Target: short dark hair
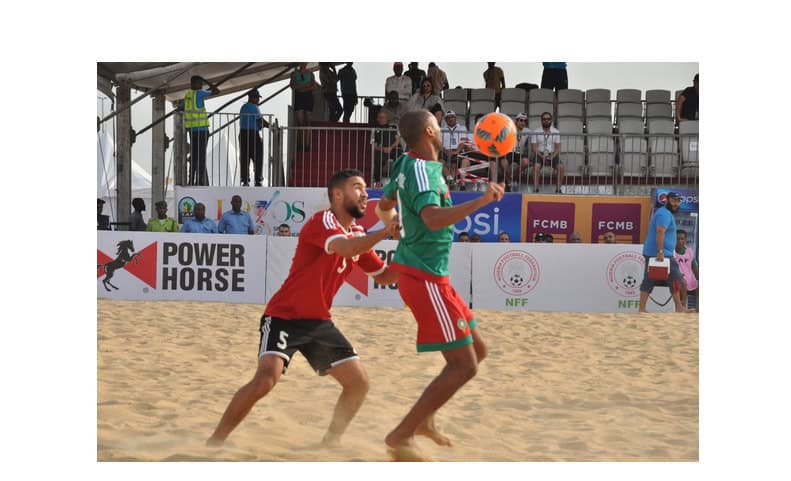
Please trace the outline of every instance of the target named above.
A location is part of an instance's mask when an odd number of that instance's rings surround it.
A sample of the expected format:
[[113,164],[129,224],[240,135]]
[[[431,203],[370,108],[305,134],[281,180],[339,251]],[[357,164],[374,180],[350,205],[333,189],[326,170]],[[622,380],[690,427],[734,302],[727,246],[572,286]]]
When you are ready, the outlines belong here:
[[143,199],[138,197],[139,198],[134,198],[132,201],[132,206],[138,210],[145,210],[145,204]]
[[697,72],[693,79],[693,81],[698,81],[699,79],[699,75]]
[[421,109],[407,112],[402,116],[399,125],[399,130],[403,138],[409,147],[413,147],[414,143],[418,141],[423,130],[428,124],[433,116],[428,110]]
[[290,228],[289,224],[283,223],[278,226],[278,230],[280,228],[286,227],[284,228],[289,228],[290,230]]
[[687,237],[687,232],[683,229],[678,229],[677,231],[677,235],[682,234],[686,237]]
[[329,201],[332,202],[332,190],[336,188],[341,188],[346,181],[348,179],[356,176],[363,177],[363,173],[356,169],[344,169],[335,173],[330,180],[327,187],[328,197]]

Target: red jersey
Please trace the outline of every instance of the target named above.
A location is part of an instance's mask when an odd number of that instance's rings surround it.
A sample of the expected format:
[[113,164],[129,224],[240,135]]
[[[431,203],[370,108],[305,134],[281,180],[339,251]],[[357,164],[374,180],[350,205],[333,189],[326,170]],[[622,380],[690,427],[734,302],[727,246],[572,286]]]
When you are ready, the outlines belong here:
[[345,258],[329,250],[329,243],[339,237],[353,238],[365,235],[363,227],[353,222],[349,230],[345,230],[330,210],[316,212],[304,225],[299,235],[298,242],[289,273],[284,283],[270,300],[265,309],[264,315],[287,319],[331,320],[330,310],[333,298],[351,271],[354,263],[358,263],[365,273],[373,277],[385,271],[385,264],[372,249],[351,258]]

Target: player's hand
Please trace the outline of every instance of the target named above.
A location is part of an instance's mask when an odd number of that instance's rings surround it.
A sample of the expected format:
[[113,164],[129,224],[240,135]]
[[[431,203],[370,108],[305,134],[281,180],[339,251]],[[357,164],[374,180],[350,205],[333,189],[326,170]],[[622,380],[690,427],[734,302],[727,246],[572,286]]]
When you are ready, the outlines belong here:
[[504,184],[494,182],[490,182],[486,191],[484,195],[488,202],[497,201],[501,200],[504,194]]
[[400,239],[400,231],[401,227],[399,215],[397,215],[386,225],[385,230],[389,233],[387,234],[395,240]]

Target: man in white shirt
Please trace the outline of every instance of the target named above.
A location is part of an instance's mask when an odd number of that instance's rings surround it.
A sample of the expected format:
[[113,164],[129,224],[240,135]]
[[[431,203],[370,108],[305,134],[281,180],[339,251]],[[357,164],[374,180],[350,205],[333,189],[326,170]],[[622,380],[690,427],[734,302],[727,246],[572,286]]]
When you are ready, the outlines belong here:
[[514,117],[517,133],[517,142],[512,152],[500,158],[500,169],[503,174],[497,177],[506,180],[506,190],[514,192],[519,190],[517,179],[520,165],[529,166],[529,160],[530,136],[530,131],[527,127],[527,116],[523,113],[519,113]]
[[533,173],[534,191],[539,192],[538,181],[541,169],[545,165],[551,165],[553,169],[557,174],[557,182],[556,193],[562,193],[561,188],[564,176],[564,168],[563,163],[559,161],[560,145],[560,134],[559,130],[552,126],[552,114],[548,112],[544,112],[541,116],[541,120],[542,128],[532,131],[531,147],[535,158]]
[[469,146],[471,140],[471,136],[464,125],[457,122],[456,112],[450,110],[445,113],[445,120],[446,126],[442,130],[442,149],[440,156],[444,163],[443,170],[443,175],[452,182],[454,173],[458,164],[458,155],[462,148],[466,150]]
[[408,101],[412,95],[412,78],[403,75],[403,66],[402,62],[394,62],[393,67],[394,75],[387,78],[385,84],[385,97],[389,91],[394,91],[398,92],[399,98],[402,101]]

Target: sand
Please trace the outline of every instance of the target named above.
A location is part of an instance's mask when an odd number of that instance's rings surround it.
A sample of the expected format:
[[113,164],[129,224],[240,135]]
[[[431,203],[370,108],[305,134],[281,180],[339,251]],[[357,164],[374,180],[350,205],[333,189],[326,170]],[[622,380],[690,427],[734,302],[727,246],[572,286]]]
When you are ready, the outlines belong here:
[[[359,352],[372,380],[368,397],[343,439],[341,448],[319,447],[340,388],[331,377],[318,377],[299,354],[274,390],[258,403],[220,449],[203,446],[235,391],[250,379],[255,370],[261,305],[185,302],[98,301],[97,456],[98,461],[136,460],[145,461],[203,460],[272,461],[388,461],[383,438],[400,420],[444,363],[439,353],[415,353],[415,323],[408,309],[333,308],[334,320]],[[418,447],[437,461],[698,461],[699,449],[698,314],[608,314],[480,311],[476,311],[490,354],[475,377],[437,414],[437,426],[455,442],[452,448],[436,446],[427,439],[418,437]]]

